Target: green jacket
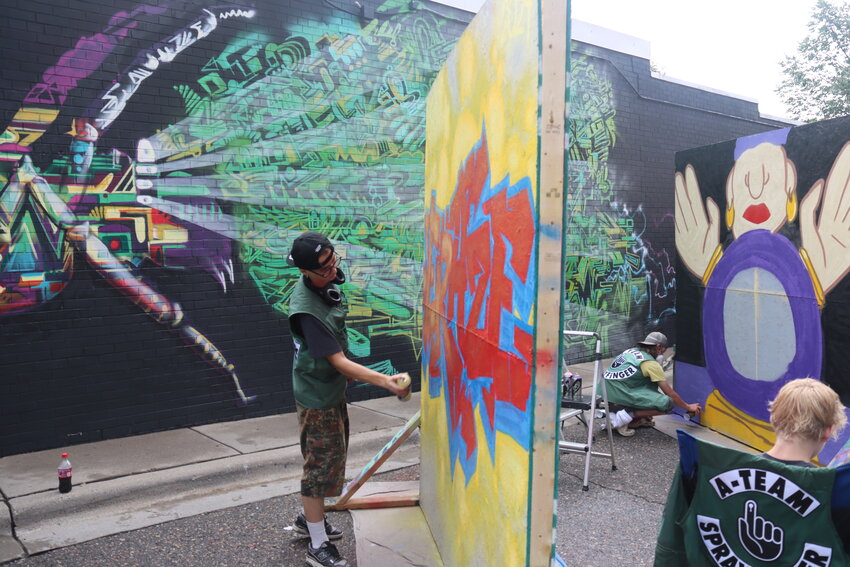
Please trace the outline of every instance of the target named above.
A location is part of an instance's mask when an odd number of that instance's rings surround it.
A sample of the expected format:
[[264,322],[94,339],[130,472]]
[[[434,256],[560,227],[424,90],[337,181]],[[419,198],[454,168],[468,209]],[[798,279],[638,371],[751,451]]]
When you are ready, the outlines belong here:
[[847,505],[846,494],[832,493],[839,472],[845,480],[850,469],[806,468],[773,461],[757,455],[740,452],[696,439],[680,430],[679,435],[681,458],[666,504],[656,548],[654,567],[849,567],[850,563],[832,517],[834,505]]
[[[317,358],[312,357],[302,335],[290,325],[295,346],[295,353],[293,365],[293,392],[296,401],[303,406],[312,409],[326,409],[337,405],[344,400],[347,383],[347,378],[336,370],[325,357]],[[344,300],[336,306],[328,305],[322,298],[308,288],[301,277],[290,298],[289,307],[290,324],[293,316],[299,314],[308,314],[317,318],[336,338],[344,353],[348,354],[348,343],[345,320],[347,313]]]

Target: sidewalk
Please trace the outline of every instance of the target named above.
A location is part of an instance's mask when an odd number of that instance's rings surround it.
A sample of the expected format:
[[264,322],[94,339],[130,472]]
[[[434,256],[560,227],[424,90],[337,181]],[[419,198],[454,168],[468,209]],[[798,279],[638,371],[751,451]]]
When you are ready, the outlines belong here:
[[[208,425],[67,447],[73,467],[74,490],[67,494],[58,493],[56,470],[62,448],[0,458],[0,491],[4,497],[0,511],[0,563],[30,555],[152,525],[299,492],[300,488],[301,462],[297,417],[294,413]],[[354,477],[420,407],[418,392],[405,404],[393,396],[349,404],[351,432],[347,476]],[[419,464],[419,435],[417,430],[381,467],[382,472]]]
[[[258,510],[275,497],[294,498],[300,488],[301,461],[295,413],[222,423],[69,447],[74,473],[74,489],[65,496],[57,492],[56,470],[61,448],[0,459],[0,488],[6,510],[0,510],[0,564],[28,555],[32,564],[55,565],[32,555],[85,542],[84,547],[105,547],[103,563],[86,560],[87,565],[114,565],[114,559],[144,547],[151,536],[139,528],[167,524],[153,539],[167,542],[184,554],[181,566],[211,564],[204,553],[218,549],[218,564],[234,566],[253,553],[257,565],[267,564],[260,558],[280,556],[280,529],[298,509],[271,512],[266,520],[242,522],[247,503]],[[661,512],[678,457],[674,432],[678,427],[705,439],[747,451],[747,447],[674,415],[655,418],[656,426],[628,439],[615,436],[618,470],[613,472],[606,459],[592,459],[589,492],[581,491],[583,456],[563,453],[559,456],[557,551],[571,567],[606,567],[612,564],[650,565]],[[352,511],[348,526],[355,536],[357,565],[438,565],[434,545],[418,506],[404,509]],[[391,397],[350,404],[351,433],[347,477],[354,477],[421,407],[418,392],[408,404]],[[406,481],[418,478],[419,434],[417,430],[377,472],[399,471]],[[583,376],[583,391],[590,393],[593,363],[572,365],[570,371]],[[259,548],[246,553],[237,531],[241,526],[260,539]],[[565,433],[579,441],[587,431],[574,419]],[[226,534],[196,527],[205,522],[228,527]],[[381,483],[374,481],[362,487],[359,496]],[[105,536],[133,531],[119,541]],[[642,518],[639,522],[612,521],[616,518]],[[125,565],[158,564],[144,561]],[[334,521],[342,521],[347,514],[339,514]],[[304,556],[298,547],[293,556]],[[596,440],[600,450],[607,443]],[[188,530],[192,537],[180,536]]]

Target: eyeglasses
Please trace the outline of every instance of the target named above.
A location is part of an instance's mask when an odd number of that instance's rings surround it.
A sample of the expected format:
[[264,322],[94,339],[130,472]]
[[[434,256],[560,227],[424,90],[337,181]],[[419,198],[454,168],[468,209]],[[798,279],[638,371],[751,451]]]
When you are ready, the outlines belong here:
[[333,252],[326,261],[326,263],[319,268],[318,271],[314,270],[307,270],[310,272],[320,277],[324,278],[330,276],[331,270],[338,267],[344,259],[337,252]]

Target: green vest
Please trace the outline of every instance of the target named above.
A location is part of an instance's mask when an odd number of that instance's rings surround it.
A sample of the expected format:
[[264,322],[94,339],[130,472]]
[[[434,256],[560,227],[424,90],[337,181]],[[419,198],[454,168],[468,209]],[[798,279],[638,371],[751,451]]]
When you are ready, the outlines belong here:
[[640,368],[640,364],[645,361],[654,359],[643,351],[637,348],[632,348],[625,351],[613,361],[609,368],[605,371],[603,375],[606,380],[624,381],[624,384],[631,386],[641,386],[645,385],[646,380]]
[[656,549],[654,567],[847,567],[850,563],[831,517],[832,493],[836,476],[836,469],[799,467],[776,462],[760,456],[741,452],[685,437],[679,432],[683,458],[668,496]]
[[649,377],[644,375],[640,367],[642,362],[654,360],[649,354],[637,348],[633,348],[625,351],[613,361],[611,365],[603,374],[609,402],[634,408],[647,409],[654,409],[665,412],[672,410],[672,399],[658,392],[658,383],[653,383]]
[[[295,350],[293,365],[293,392],[296,401],[304,407],[312,409],[326,409],[337,405],[344,400],[347,383],[347,378],[336,370],[325,357],[313,358],[303,337],[290,325],[294,342]],[[345,322],[347,311],[344,300],[336,306],[328,305],[322,298],[308,288],[301,277],[290,298],[289,307],[290,323],[292,316],[299,314],[308,314],[313,316],[325,326],[336,338],[344,353],[348,353],[348,341]]]

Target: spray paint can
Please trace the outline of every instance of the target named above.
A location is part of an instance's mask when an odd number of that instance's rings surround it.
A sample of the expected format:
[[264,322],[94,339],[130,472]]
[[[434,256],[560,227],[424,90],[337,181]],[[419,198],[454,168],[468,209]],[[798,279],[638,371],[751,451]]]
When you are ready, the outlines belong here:
[[570,387],[569,397],[573,400],[577,399],[581,399],[582,383],[582,379],[580,375],[572,375],[570,378],[569,389]]
[[398,386],[404,388],[408,388],[408,393],[404,397],[398,396],[399,400],[407,402],[411,399],[412,393],[409,389],[411,384],[411,378],[409,374],[405,372],[406,373],[402,373],[402,378],[396,382]]

